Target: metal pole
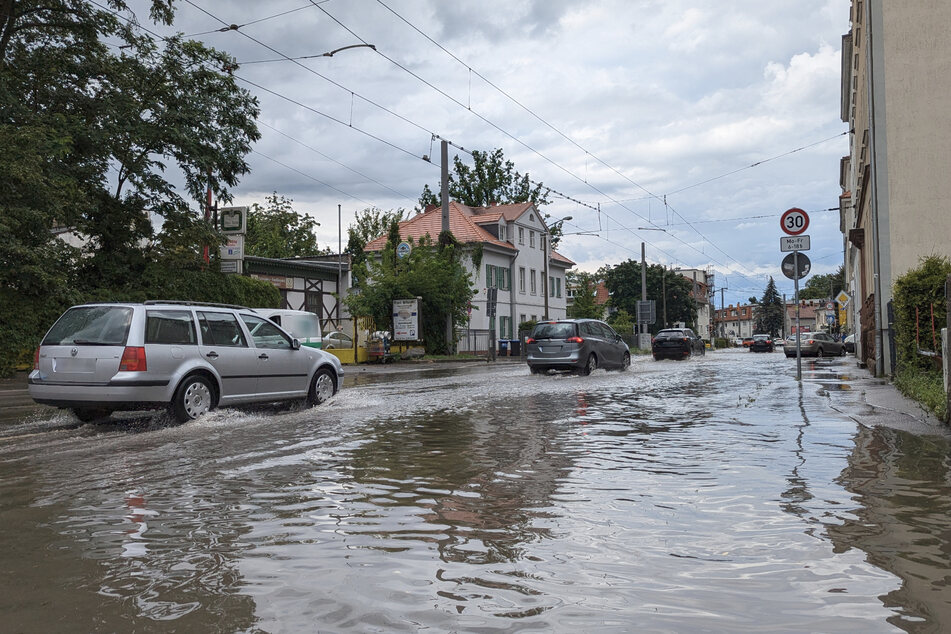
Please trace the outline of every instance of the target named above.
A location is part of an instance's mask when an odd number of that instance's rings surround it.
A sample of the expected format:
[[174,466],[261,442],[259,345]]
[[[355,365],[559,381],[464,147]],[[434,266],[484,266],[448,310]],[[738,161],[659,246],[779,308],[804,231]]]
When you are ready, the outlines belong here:
[[[646,252],[645,243],[641,242],[641,298],[642,302],[647,302],[646,268]],[[641,335],[647,334],[647,323],[640,324],[640,315],[638,316],[639,330]],[[640,347],[641,342],[639,339],[638,343],[638,347]]]
[[336,292],[337,290],[337,325],[339,329],[341,326],[341,304],[343,296],[342,289],[342,225],[341,204],[338,204],[338,275]]
[[799,290],[799,282],[798,251],[794,251],[794,265],[793,269],[794,273],[794,296],[796,304],[796,348],[797,370],[797,381],[801,381],[801,338],[800,315]]
[[[450,232],[449,192],[448,142],[445,140],[441,140],[441,232]],[[446,319],[445,332],[447,347],[447,351],[450,355],[454,353],[454,332],[452,318],[452,311],[450,310]]]

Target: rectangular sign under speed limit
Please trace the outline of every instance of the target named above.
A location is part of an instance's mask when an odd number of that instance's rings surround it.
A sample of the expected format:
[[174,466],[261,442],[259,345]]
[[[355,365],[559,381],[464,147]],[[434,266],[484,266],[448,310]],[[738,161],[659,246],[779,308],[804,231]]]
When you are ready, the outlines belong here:
[[804,251],[810,250],[810,235],[802,235],[800,236],[784,236],[780,238],[781,252]]

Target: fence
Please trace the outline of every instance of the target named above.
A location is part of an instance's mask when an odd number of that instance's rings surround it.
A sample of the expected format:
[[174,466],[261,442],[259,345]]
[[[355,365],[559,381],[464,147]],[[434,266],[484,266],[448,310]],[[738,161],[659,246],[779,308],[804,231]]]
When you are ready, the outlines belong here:
[[489,339],[490,331],[487,329],[468,329],[455,332],[457,337],[456,349],[458,353],[462,353],[479,354],[484,355],[488,353],[489,347]]

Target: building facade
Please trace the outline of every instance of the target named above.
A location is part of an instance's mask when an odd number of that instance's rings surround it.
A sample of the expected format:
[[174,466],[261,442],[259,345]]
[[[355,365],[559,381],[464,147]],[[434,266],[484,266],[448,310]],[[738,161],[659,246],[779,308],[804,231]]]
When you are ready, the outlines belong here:
[[951,216],[943,186],[951,163],[951,117],[947,117],[947,99],[951,92],[951,38],[947,38],[947,25],[951,23],[951,4],[945,0],[922,0],[908,4],[881,0],[851,0],[851,28],[842,41],[841,119],[849,125],[850,152],[840,163],[840,228],[843,233],[847,292],[851,296],[847,328],[856,334],[856,354],[878,375],[891,375],[895,369],[892,333],[887,320],[894,280],[916,266],[924,255],[951,255]]
[[[498,339],[513,339],[517,337],[519,323],[530,320],[559,319],[566,317],[567,296],[566,273],[575,263],[551,249],[548,228],[533,202],[473,208],[454,201],[449,204],[449,228],[458,241],[471,247],[481,247],[482,257],[478,267],[468,264],[476,292],[471,301],[469,329],[495,330]],[[418,241],[427,234],[435,241],[442,229],[442,211],[440,207],[432,207],[399,225],[401,239]],[[489,318],[487,309],[488,288],[497,289],[496,317]],[[379,252],[386,246],[387,236],[382,236],[365,245],[366,252]]]

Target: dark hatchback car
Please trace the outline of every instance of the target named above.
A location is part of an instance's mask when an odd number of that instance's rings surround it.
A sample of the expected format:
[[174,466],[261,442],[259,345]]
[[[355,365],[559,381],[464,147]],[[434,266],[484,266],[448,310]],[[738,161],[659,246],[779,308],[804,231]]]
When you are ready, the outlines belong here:
[[774,352],[774,343],[771,336],[764,334],[757,334],[753,336],[753,340],[749,348],[751,352]]
[[684,359],[696,354],[705,355],[705,346],[704,341],[688,328],[679,328],[677,329],[666,329],[659,331],[653,339],[651,344],[653,359],[658,360],[665,358],[678,359]]
[[575,372],[584,376],[597,368],[626,370],[629,366],[631,359],[629,347],[609,325],[601,321],[588,319],[567,319],[538,323],[526,341],[527,364],[533,374],[544,373],[550,370]]

